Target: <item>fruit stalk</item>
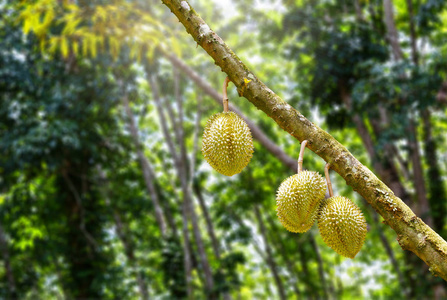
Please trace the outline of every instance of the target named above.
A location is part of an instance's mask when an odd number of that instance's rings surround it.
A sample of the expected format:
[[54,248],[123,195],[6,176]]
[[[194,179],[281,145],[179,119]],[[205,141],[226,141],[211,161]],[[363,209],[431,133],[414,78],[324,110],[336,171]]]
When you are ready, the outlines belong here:
[[228,112],[229,110],[229,100],[227,94],[227,88],[230,81],[229,77],[227,76],[224,81],[223,86],[223,104],[224,112]]
[[329,194],[330,197],[333,197],[333,190],[332,185],[329,174],[330,164],[331,163],[326,163],[324,171],[325,171],[325,175],[327,183]]
[[298,168],[297,173],[300,173],[302,171],[303,159],[304,155],[304,151],[308,142],[309,141],[305,140],[301,143],[301,146],[298,161]]

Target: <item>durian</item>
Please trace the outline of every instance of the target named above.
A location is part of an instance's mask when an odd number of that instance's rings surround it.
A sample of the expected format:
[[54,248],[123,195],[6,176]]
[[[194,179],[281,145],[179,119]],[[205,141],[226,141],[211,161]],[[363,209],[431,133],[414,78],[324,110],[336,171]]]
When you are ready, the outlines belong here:
[[335,196],[323,201],[318,217],[318,226],[324,242],[337,253],[345,257],[354,258],[363,245],[366,237],[367,229],[366,221],[359,207],[347,198],[340,196]]
[[252,136],[249,127],[240,116],[233,112],[227,111],[211,116],[206,125],[203,136],[202,145],[202,153],[206,160],[215,170],[224,175],[231,176],[241,172],[249,163],[253,155],[254,149]]
[[311,228],[315,221],[317,216],[319,206],[324,198],[326,187],[325,181],[319,173],[311,171],[302,171],[288,178],[282,182],[277,192],[276,200],[277,204],[277,216],[284,227],[289,231],[301,233],[305,232]]

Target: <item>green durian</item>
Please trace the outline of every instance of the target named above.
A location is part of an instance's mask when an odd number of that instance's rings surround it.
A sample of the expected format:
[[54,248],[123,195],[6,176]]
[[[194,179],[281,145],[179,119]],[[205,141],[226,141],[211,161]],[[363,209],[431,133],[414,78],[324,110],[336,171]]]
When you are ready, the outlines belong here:
[[324,198],[326,189],[326,184],[324,179],[319,173],[311,171],[301,171],[298,174],[291,176],[283,181],[278,189],[276,198],[277,206],[277,215],[281,223],[288,231],[302,233],[310,229],[313,225],[317,216],[319,206]]
[[224,175],[228,176],[232,176],[239,173],[247,166],[251,159],[254,151],[253,140],[249,127],[240,116],[233,112],[224,112],[215,114],[208,120],[203,134],[202,145],[202,153],[206,160],[215,170]]
[[323,201],[318,217],[318,226],[324,242],[337,253],[341,255],[353,259],[363,246],[366,237],[367,229],[366,221],[359,207],[349,199],[341,196],[335,196]]

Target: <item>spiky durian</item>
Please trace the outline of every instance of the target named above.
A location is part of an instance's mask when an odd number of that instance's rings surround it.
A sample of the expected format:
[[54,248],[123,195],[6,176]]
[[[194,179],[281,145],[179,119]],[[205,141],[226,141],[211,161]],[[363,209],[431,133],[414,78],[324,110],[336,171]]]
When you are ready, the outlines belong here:
[[254,149],[252,136],[249,127],[242,118],[233,112],[223,112],[212,115],[206,125],[203,136],[202,145],[202,152],[206,160],[215,170],[224,175],[231,176],[241,172],[248,164],[252,158]]
[[324,197],[326,189],[326,185],[324,179],[319,173],[311,171],[302,171],[286,179],[282,182],[277,192],[276,200],[277,204],[277,216],[284,227],[291,232],[305,232],[311,228],[314,223],[317,216],[318,209]]
[[346,257],[354,258],[361,248],[365,240],[367,231],[367,226],[366,221],[359,207],[347,198],[340,196],[335,196],[323,201],[318,217],[318,226],[324,242],[337,253]]

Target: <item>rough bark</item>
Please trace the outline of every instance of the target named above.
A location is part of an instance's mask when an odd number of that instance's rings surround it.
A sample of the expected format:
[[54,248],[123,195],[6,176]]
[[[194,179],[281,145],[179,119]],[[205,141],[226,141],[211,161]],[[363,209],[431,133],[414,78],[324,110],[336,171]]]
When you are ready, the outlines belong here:
[[273,275],[280,299],[284,300],[287,299],[283,284],[279,274],[277,265],[274,259],[273,253],[268,240],[265,225],[258,205],[254,205],[254,211],[256,216],[260,231],[265,247],[265,251],[267,255],[267,261],[269,265]]
[[152,176],[153,172],[149,163],[146,157],[143,152],[140,141],[137,127],[135,123],[134,117],[129,106],[129,101],[127,95],[122,96],[122,100],[127,117],[130,130],[132,138],[137,150],[137,155],[139,159],[143,174],[146,187],[148,191],[154,207],[155,216],[163,238],[166,238],[166,224],[165,219],[163,215],[163,211],[161,207],[158,195],[156,191],[154,183],[154,179]]
[[[264,148],[276,157],[286,166],[295,172],[297,168],[297,161],[285,153],[282,148],[278,147],[269,137],[265,135],[261,128],[260,128],[252,121],[248,117],[244,115],[236,105],[229,103],[229,109],[242,117],[250,128],[253,138],[257,140]],[[208,95],[219,104],[222,105],[222,95],[217,91],[205,80],[198,75],[194,70],[173,54],[167,52],[163,52],[166,58],[168,58],[174,66],[178,68],[188,76],[194,83],[201,88],[204,93]]]
[[403,249],[413,252],[429,265],[432,273],[447,280],[447,243],[435,232],[413,213],[409,207],[400,199],[366,167],[361,164],[347,149],[329,134],[314,124],[274,93],[251,72],[217,34],[211,30],[205,22],[186,1],[174,0],[163,0],[163,2],[176,16],[196,42],[200,46],[213,58],[215,62],[237,87],[239,93],[274,120],[280,127],[289,133],[299,141],[309,140],[308,148],[314,152],[331,165],[331,169],[335,171],[377,211],[383,217],[385,222],[397,233],[399,243]]

